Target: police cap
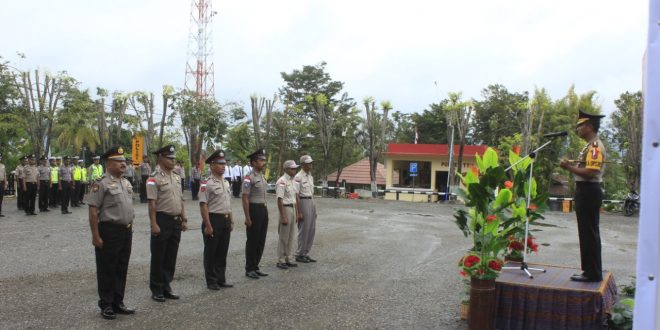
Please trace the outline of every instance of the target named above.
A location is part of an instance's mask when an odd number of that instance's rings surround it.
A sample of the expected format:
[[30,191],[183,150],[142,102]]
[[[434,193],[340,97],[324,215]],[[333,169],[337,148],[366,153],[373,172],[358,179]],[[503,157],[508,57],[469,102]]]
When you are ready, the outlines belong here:
[[108,160],[125,161],[124,152],[123,148],[120,146],[114,146],[106,151],[100,158]]
[[579,110],[578,119],[576,123],[576,126],[578,126],[589,121],[593,123],[597,124],[599,123],[601,118],[605,117],[604,115],[592,114],[587,113],[581,110]]
[[221,164],[226,164],[225,154],[223,150],[217,150],[209,156],[205,161],[206,164],[210,164],[214,163]]
[[153,153],[153,154],[164,157],[172,159],[175,159],[175,149],[174,145],[168,145],[161,148],[154,152]]
[[248,154],[248,159],[253,160],[261,159],[266,160],[266,153],[265,149],[258,149],[258,150],[249,155]]

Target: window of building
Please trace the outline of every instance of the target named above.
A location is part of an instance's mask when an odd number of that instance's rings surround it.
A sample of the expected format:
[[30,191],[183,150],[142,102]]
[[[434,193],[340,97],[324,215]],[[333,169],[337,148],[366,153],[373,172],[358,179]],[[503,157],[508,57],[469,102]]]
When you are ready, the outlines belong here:
[[[419,161],[395,160],[393,161],[392,180],[393,187],[410,188],[416,188],[431,189],[431,162]],[[410,163],[417,163],[417,176],[411,176],[410,169]]]

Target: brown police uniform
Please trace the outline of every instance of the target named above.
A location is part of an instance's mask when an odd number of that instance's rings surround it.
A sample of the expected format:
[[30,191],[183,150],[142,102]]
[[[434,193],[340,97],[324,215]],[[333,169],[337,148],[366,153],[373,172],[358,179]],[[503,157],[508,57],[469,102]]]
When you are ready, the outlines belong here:
[[[5,217],[2,213],[2,204],[4,196],[4,194],[7,182],[6,170],[5,165],[0,162],[0,217]],[[2,159],[0,156],[0,161],[2,161]]]
[[[246,243],[246,263],[245,265],[246,275],[255,278],[248,273],[259,271],[259,264],[263,254],[267,234],[268,222],[268,214],[265,202],[267,183],[262,173],[256,171],[256,169],[244,177],[242,187],[242,195],[249,195],[249,213],[252,225],[246,229],[247,240]],[[265,153],[263,151],[253,153],[250,158],[265,156]]]
[[[21,164],[20,164],[16,167],[15,171],[16,185],[17,202],[17,206],[18,210],[23,210],[24,208],[24,203],[23,180],[22,181],[23,174],[23,170],[25,165]],[[27,159],[26,157],[22,157],[20,160],[22,161]]]
[[[278,225],[279,241],[277,250],[279,267],[284,269],[286,264],[293,264],[293,250],[295,239],[297,232],[296,219],[297,215],[296,196],[298,192],[297,186],[292,177],[286,173],[280,177],[276,183],[276,195],[278,199],[282,199],[287,224],[285,226],[280,220]],[[294,162],[292,166],[285,162],[285,169],[289,166],[292,168],[298,168]]]
[[[168,174],[161,170],[157,170],[147,179],[146,186],[147,200],[156,200],[156,222],[160,229],[160,234],[157,236],[151,235],[150,247],[151,253],[150,286],[153,296],[170,296],[172,291],[170,285],[175,272],[176,262],[182,227],[183,199],[180,176],[172,172]],[[155,153],[163,153],[170,150],[173,158],[174,146],[166,146]]]
[[62,214],[66,214],[70,213],[68,209],[72,192],[73,187],[72,172],[72,166],[61,165],[59,171],[59,177],[61,193],[61,210]]
[[[212,289],[216,289],[220,286],[228,286],[226,282],[226,260],[232,228],[231,205],[230,207],[231,193],[230,185],[223,177],[217,178],[212,175],[207,179],[202,181],[198,195],[200,204],[205,203],[208,208],[209,221],[213,229],[213,233],[210,237],[204,234],[205,225],[203,221],[201,229],[204,243],[204,267],[207,286]],[[224,152],[221,158],[218,153],[214,153],[209,157],[208,164],[216,158],[216,162],[224,162]]]
[[36,165],[28,165],[23,168],[22,175],[22,179],[24,183],[26,189],[24,192],[24,198],[25,198],[23,207],[27,215],[35,215],[35,207],[37,191],[38,187],[39,173]]
[[[299,190],[300,206],[301,212],[303,216],[302,220],[298,222],[298,245],[296,253],[296,260],[303,262],[315,261],[308,256],[314,241],[317,216],[316,206],[313,198],[314,188],[314,179],[311,173],[300,170],[294,178]],[[305,155],[301,157],[301,164],[313,162],[310,156]]]
[[51,182],[50,178],[51,174],[51,170],[50,166],[46,165],[41,165],[37,168],[39,177],[39,200],[38,198],[39,208],[40,212],[46,212],[50,210],[48,210],[49,202],[49,191],[51,187]]

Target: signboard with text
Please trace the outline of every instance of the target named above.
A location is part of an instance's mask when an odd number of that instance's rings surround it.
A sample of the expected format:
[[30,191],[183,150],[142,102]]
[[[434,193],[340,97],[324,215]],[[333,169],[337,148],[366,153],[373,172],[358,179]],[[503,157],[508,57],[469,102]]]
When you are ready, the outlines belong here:
[[410,164],[409,172],[411,173],[408,175],[412,177],[417,176],[418,167],[418,163],[412,162]]
[[140,165],[142,162],[143,155],[144,137],[141,135],[135,135],[132,139],[132,152],[131,156],[134,165]]

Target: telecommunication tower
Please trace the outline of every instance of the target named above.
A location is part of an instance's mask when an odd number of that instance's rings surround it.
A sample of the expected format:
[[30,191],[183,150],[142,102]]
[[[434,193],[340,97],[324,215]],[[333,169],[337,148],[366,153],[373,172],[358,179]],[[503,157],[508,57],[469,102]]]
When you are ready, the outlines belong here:
[[191,0],[190,23],[190,27],[188,51],[188,58],[186,66],[185,83],[185,91],[194,92],[196,96],[201,98],[214,97],[214,66],[212,57],[213,53],[212,40],[212,17],[217,14],[212,8],[212,0]]

